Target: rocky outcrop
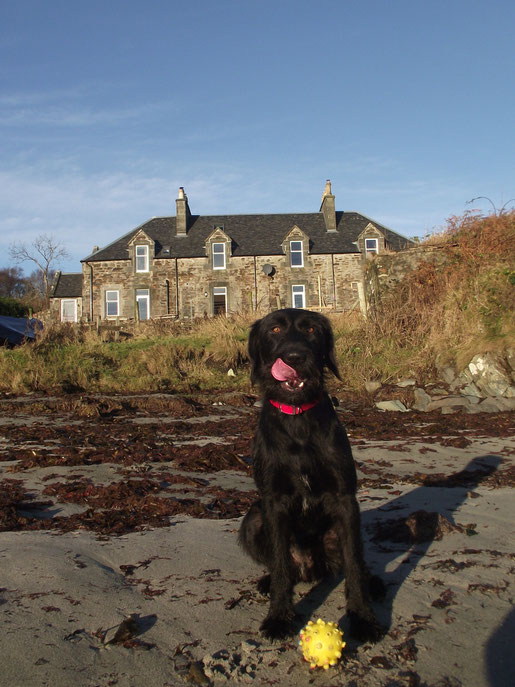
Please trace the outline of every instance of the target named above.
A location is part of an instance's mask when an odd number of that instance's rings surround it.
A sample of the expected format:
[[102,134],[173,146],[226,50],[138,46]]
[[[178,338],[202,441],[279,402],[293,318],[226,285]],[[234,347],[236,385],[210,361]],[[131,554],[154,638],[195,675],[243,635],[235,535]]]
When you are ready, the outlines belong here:
[[[396,386],[399,391],[403,390],[402,398],[398,398],[396,394],[392,394],[392,398],[385,398],[385,394],[381,393],[382,399],[376,402],[376,408],[387,411],[399,411],[414,410],[422,412],[439,411],[445,414],[461,411],[469,413],[506,411],[515,410],[515,349],[510,348],[502,355],[489,352],[475,355],[466,367],[459,372],[449,365],[438,367],[438,383],[427,384],[423,388],[416,385],[416,381],[412,379],[399,380]],[[376,393],[380,390],[369,384],[366,390],[370,393]]]

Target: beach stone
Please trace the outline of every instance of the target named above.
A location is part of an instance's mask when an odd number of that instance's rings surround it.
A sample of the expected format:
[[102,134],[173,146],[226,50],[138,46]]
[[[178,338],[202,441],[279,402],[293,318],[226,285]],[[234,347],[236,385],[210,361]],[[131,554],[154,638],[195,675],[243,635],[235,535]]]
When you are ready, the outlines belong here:
[[506,361],[511,371],[512,381],[515,382],[515,348],[511,347],[506,350],[505,355]]
[[464,386],[459,390],[462,395],[481,398],[483,395],[482,393],[474,382],[470,382]]
[[501,357],[492,353],[475,355],[468,366],[469,371],[472,376],[472,380],[485,396],[510,396],[515,395],[515,389],[513,389],[511,376],[505,368],[505,363]]
[[477,412],[501,412],[506,411],[515,410],[515,398],[492,397],[488,397],[479,403],[477,407]]
[[447,384],[451,384],[456,378],[456,373],[453,367],[449,366],[445,366],[438,369],[439,378]]
[[424,389],[420,388],[416,388],[414,391],[414,402],[412,406],[413,409],[418,411],[425,412],[427,411],[429,404],[432,400],[432,398]]
[[369,381],[365,382],[365,389],[369,394],[373,394],[381,388],[381,383],[377,381]]
[[431,393],[433,397],[435,396],[444,397],[448,396],[448,391],[445,389],[441,387],[435,387],[431,389]]
[[397,383],[396,382],[396,386],[402,388],[406,388],[411,386],[415,386],[417,380],[413,379],[404,379],[406,380],[402,380]]
[[390,400],[386,401],[380,401],[375,404],[378,409],[386,411],[409,412],[408,408],[399,400]]
[[[428,406],[428,411],[436,410],[446,408],[467,408],[474,404],[478,403],[478,399],[476,397],[454,396],[447,396],[447,397],[431,401]],[[476,399],[473,401],[470,399]],[[447,413],[450,411],[444,411]]]

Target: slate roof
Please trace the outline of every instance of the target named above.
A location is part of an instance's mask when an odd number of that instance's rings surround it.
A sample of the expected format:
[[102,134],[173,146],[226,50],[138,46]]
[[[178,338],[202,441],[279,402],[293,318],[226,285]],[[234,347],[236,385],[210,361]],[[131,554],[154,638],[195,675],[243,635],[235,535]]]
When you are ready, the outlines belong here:
[[204,257],[206,240],[217,226],[223,226],[224,232],[232,238],[232,255],[237,256],[283,255],[281,245],[291,228],[296,225],[310,237],[310,254],[359,253],[355,240],[370,222],[384,233],[387,243],[392,250],[399,250],[413,245],[412,241],[357,212],[336,212],[337,232],[326,232],[323,213],[313,213],[217,215],[191,215],[186,236],[176,236],[176,217],[153,218],[81,261],[93,262],[128,259],[128,244],[137,231],[142,230],[155,241],[155,258],[171,258]]
[[53,287],[51,297],[60,298],[77,298],[82,296],[82,273],[65,273],[59,272],[57,275],[57,280]]

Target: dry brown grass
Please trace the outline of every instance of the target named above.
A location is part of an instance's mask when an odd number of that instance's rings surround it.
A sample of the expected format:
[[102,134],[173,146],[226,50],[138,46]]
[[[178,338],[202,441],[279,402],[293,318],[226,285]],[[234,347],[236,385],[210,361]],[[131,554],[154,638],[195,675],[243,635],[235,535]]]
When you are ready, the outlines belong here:
[[[468,214],[461,218],[451,218],[444,230],[430,240],[434,246],[436,241],[447,257],[442,267],[424,261],[399,284],[383,294],[380,305],[365,320],[359,312],[329,315],[334,330],[337,356],[345,387],[361,390],[366,380],[393,382],[404,377],[415,377],[422,383],[430,378],[436,361],[455,363],[461,369],[477,352],[500,351],[514,343],[515,229],[515,211],[497,216],[480,217]],[[119,392],[161,391],[182,392],[222,389],[250,390],[247,359],[247,336],[255,314],[201,320],[185,325],[172,320],[151,321],[129,326],[125,323],[117,341],[113,330],[96,331],[95,327],[60,324],[47,327],[37,341],[12,350],[0,348],[0,391],[19,393],[53,390]],[[236,377],[227,377],[229,367],[236,371]]]

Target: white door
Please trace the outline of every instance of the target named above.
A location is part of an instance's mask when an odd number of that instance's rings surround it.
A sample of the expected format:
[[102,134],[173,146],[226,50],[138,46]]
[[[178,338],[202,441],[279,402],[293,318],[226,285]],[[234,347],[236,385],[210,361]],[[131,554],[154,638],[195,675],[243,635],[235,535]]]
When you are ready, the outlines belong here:
[[77,303],[75,299],[62,299],[61,302],[61,321],[66,322],[77,322]]
[[213,313],[216,317],[216,315],[226,314],[227,310],[227,287],[213,287]]
[[138,312],[138,317],[139,321],[147,320],[150,316],[150,297],[148,289],[136,289],[136,300]]

